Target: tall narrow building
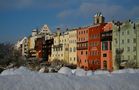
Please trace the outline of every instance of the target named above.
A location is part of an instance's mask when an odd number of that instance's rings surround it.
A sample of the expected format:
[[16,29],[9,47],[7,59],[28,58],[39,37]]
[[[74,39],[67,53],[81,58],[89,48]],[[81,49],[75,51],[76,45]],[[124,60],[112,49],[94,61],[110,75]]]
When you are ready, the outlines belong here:
[[112,61],[113,63],[112,58],[112,29],[113,23],[112,22],[108,22],[104,27],[104,32],[101,33],[101,69],[104,70],[112,71]]
[[94,25],[90,26],[88,30],[88,57],[89,69],[93,70],[100,69],[101,67],[101,34],[104,30],[104,25],[105,27],[106,23],[104,23],[104,18],[102,14],[101,13],[97,13],[94,17]]
[[82,68],[86,70],[90,69],[89,68],[88,61],[88,27],[81,27],[83,28],[79,28],[77,31],[77,57],[78,65],[77,66]]
[[77,65],[77,42],[76,44],[77,40],[77,30],[76,29],[73,29],[68,31],[69,33],[69,64]]
[[64,61],[68,63],[69,61],[69,36],[68,32],[61,33],[60,28],[58,28],[56,33],[54,37],[54,42],[52,46],[52,52],[51,57],[51,61],[55,60],[59,60]]

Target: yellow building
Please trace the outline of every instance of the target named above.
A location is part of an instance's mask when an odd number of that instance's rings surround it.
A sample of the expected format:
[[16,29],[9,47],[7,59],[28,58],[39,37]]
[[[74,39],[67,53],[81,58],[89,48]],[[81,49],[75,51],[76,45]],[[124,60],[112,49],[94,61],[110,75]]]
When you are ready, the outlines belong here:
[[56,60],[56,59],[64,61],[68,63],[69,62],[68,58],[69,60],[69,37],[68,32],[66,32],[62,34],[60,31],[60,29],[58,29],[55,36],[54,37],[54,44],[52,46],[52,50],[51,61]]
[[28,37],[28,45],[29,53],[29,57],[36,57],[35,43],[35,40],[39,37],[37,36],[38,32],[36,29],[33,29],[32,31],[32,35]]
[[77,40],[77,33],[75,32],[77,32],[75,28],[74,30],[70,30],[69,33],[69,63],[72,64],[76,65],[77,63],[77,51],[76,46],[77,48],[77,42],[76,44]]

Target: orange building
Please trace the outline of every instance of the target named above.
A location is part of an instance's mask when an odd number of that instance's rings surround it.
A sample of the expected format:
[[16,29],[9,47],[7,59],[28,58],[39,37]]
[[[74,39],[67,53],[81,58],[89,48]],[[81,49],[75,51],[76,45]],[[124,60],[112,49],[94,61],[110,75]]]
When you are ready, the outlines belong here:
[[83,27],[85,28],[79,28],[77,31],[77,61],[78,65],[76,65],[86,70],[88,70],[89,66],[88,65],[88,27]]
[[101,35],[101,69],[106,70],[112,71],[112,23],[110,22],[104,26],[104,31]]

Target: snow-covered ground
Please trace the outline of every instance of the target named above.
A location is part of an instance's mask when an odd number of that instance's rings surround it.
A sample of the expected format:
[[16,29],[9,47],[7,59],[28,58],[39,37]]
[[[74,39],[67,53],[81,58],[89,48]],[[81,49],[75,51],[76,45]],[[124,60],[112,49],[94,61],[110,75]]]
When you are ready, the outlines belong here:
[[3,71],[0,76],[0,90],[139,90],[139,70],[127,69],[123,70],[115,71],[110,74],[109,72],[105,71],[98,71],[94,72],[90,71],[85,71],[81,69],[78,69],[72,70],[66,67],[61,68],[58,73],[43,73],[35,72],[31,71],[24,67],[20,67],[19,69],[11,69]]

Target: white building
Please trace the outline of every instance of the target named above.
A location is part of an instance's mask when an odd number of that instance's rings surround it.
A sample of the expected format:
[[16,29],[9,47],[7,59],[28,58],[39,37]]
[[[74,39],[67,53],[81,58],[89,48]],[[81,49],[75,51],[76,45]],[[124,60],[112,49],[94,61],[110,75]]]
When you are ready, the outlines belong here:
[[15,49],[18,50],[20,50],[18,51],[22,54],[21,55],[26,57],[27,55],[28,57],[28,41],[27,37],[24,37],[22,40],[18,41],[15,45]]

